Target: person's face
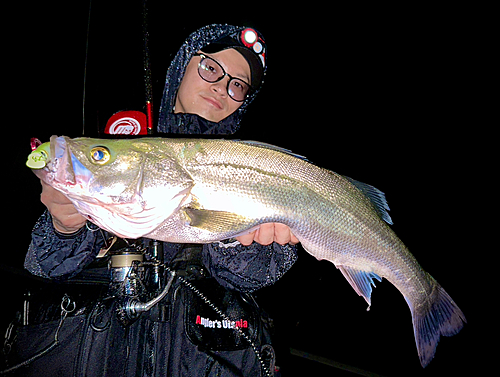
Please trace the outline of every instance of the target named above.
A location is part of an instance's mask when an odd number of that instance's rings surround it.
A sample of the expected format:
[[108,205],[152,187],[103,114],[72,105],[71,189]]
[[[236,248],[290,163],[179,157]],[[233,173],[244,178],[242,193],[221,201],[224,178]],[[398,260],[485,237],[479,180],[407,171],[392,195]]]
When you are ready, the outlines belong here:
[[[201,59],[201,56],[194,56],[191,60],[188,65],[177,94],[174,113],[187,113],[196,114],[210,121],[219,122],[234,112],[241,106],[243,102],[238,102],[229,97],[227,90],[227,85],[230,78],[226,76],[221,80],[214,83],[210,83],[202,79],[198,73],[198,65]],[[239,78],[246,82],[251,82],[251,73],[250,68],[246,60],[240,53],[233,49],[227,49],[225,50],[211,54],[205,54],[218,62],[224,68],[225,72],[234,77]]]

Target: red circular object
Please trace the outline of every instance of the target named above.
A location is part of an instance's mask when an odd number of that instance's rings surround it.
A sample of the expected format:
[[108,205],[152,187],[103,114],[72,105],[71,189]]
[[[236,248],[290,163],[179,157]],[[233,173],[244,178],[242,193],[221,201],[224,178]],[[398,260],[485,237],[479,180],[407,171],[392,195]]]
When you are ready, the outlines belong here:
[[[250,28],[247,28],[243,30],[241,34],[241,40],[244,45],[249,48],[251,48],[259,38],[257,33],[254,29]],[[253,38],[256,39],[252,42],[248,42],[246,38],[245,37],[247,32],[249,32],[253,33],[255,37]]]
[[120,135],[147,135],[147,118],[145,114],[141,112],[133,110],[129,111],[121,111],[111,116],[108,121],[105,128],[105,134]]

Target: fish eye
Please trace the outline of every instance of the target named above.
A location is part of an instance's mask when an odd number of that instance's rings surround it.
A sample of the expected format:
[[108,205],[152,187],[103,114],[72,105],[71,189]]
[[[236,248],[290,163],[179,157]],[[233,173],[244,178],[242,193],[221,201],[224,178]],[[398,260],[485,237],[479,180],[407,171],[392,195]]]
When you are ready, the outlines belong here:
[[110,152],[109,151],[106,147],[101,146],[97,146],[97,147],[92,148],[90,152],[91,161],[96,164],[100,165],[104,165],[105,164],[110,160],[111,156]]

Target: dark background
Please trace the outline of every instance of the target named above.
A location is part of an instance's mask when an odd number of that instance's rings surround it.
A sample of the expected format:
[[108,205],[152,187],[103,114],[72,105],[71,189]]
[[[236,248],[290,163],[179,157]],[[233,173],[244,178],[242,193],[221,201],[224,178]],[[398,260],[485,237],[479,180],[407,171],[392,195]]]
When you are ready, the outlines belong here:
[[[259,140],[293,150],[321,166],[373,185],[387,194],[395,230],[425,269],[434,276],[463,310],[469,322],[455,338],[442,338],[434,360],[424,371],[419,364],[413,337],[410,312],[399,292],[385,280],[372,293],[371,311],[331,263],[317,261],[301,249],[298,262],[276,285],[257,292],[258,302],[274,317],[284,376],[317,375],[356,375],[287,354],[289,347],[385,376],[426,376],[455,375],[487,364],[486,355],[471,355],[482,344],[472,341],[479,319],[475,312],[479,305],[477,278],[470,276],[479,253],[486,252],[478,244],[488,236],[475,228],[480,219],[477,197],[470,192],[478,180],[477,157],[489,129],[476,119],[474,75],[476,15],[468,9],[440,7],[367,7],[360,4],[349,7],[279,7],[270,11],[257,2],[235,9],[212,3],[197,6],[149,1],[149,27],[155,110],[157,115],[167,66],[186,37],[197,28],[214,22],[251,26],[264,33],[268,48],[268,72],[262,92],[250,108],[235,138]],[[39,202],[40,184],[24,163],[30,151],[29,140],[35,136],[46,142],[51,135],[82,136],[82,105],[89,3],[56,1],[48,3],[23,3],[5,12],[16,20],[10,24],[4,46],[4,133],[4,183],[6,191],[2,274],[7,314],[14,310],[25,278],[11,271],[20,270],[30,239],[31,228],[45,207]],[[94,137],[114,112],[126,109],[144,110],[140,1],[93,1],[89,29],[85,116],[85,136]]]

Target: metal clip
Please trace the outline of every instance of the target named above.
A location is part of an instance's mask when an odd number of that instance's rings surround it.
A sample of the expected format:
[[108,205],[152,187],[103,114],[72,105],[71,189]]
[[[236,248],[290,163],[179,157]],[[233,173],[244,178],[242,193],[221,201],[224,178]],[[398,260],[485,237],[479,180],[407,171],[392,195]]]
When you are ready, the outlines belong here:
[[72,300],[71,299],[66,293],[63,297],[61,304],[61,316],[65,316],[64,317],[68,314],[72,313],[76,308],[76,302]]

